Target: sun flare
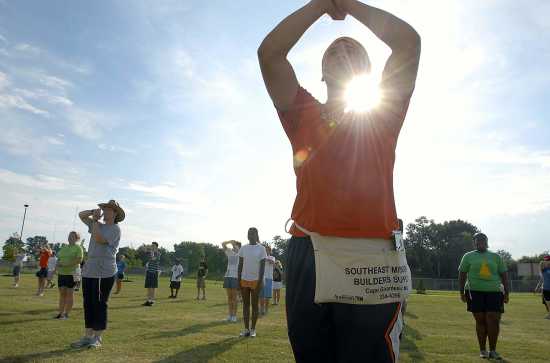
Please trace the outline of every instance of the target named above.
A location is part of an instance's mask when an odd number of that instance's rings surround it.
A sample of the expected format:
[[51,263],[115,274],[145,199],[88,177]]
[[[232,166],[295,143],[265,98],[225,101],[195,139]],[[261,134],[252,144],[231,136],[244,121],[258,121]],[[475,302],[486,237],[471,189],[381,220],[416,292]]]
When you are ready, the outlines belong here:
[[345,99],[346,103],[346,112],[352,111],[353,112],[367,112],[375,108],[380,103],[381,95],[379,84],[379,80],[370,75],[362,75],[353,78],[346,87]]

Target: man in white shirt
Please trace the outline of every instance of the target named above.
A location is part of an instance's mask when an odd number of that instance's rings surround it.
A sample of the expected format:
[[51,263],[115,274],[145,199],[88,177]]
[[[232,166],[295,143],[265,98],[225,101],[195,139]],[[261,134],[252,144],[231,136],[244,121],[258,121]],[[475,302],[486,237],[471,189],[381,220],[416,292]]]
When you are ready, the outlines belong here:
[[[259,292],[261,289],[264,276],[265,260],[267,256],[265,248],[259,242],[258,230],[252,226],[248,231],[249,244],[241,247],[239,251],[239,257],[238,278],[241,289],[243,300],[243,319],[245,328],[240,335],[242,337],[255,337],[257,333],[255,329],[258,315]],[[252,305],[252,321],[250,326],[250,308]]]
[[[179,259],[176,259],[175,264],[172,268],[171,271],[171,275],[170,286],[171,294],[168,298],[177,298],[178,293],[181,286],[181,281],[183,274],[184,270],[182,265],[181,264]],[[174,295],[174,291],[175,289],[175,293]]]

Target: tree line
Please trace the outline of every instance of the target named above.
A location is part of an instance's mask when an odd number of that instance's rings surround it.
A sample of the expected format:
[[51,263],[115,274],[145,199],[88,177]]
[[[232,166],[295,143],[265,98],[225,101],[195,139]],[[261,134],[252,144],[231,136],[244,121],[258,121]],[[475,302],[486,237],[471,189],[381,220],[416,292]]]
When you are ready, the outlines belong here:
[[[481,230],[469,222],[458,219],[437,223],[432,219],[422,216],[405,226],[405,244],[407,251],[407,259],[413,276],[418,277],[441,278],[456,278],[459,264],[463,254],[473,249],[472,236]],[[161,253],[161,266],[169,267],[178,259],[183,262],[189,272],[196,271],[201,258],[204,254],[208,260],[209,274],[220,275],[225,272],[227,259],[222,248],[216,244],[204,242],[183,241],[173,245],[173,252],[163,247],[159,249]],[[5,243],[3,247],[3,259],[13,261],[13,251],[17,249],[24,250],[27,254],[37,258],[39,253],[38,246],[44,243],[48,243],[47,238],[42,236],[27,237],[26,242],[22,242],[17,234],[13,234]],[[125,255],[129,267],[143,267],[148,259],[147,246],[143,244],[137,248],[121,247],[118,252]],[[508,266],[511,278],[517,278],[517,263],[526,262],[538,263],[548,251],[535,256],[524,256],[516,261],[512,257],[510,253],[504,250],[494,251],[499,254]],[[279,260],[286,266],[286,258],[289,240],[277,235],[270,240],[261,242],[272,247],[272,255]],[[62,244],[54,243],[51,248],[57,252]],[[491,235],[488,241],[491,245]]]

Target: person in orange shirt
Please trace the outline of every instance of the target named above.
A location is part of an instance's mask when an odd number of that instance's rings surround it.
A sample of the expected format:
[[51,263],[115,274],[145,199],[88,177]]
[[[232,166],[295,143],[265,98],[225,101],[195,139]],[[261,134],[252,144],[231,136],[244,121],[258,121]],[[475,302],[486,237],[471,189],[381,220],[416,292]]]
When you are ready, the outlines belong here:
[[[291,216],[294,223],[291,227],[287,266],[287,311],[288,333],[296,361],[303,362],[369,360],[373,362],[392,362],[398,359],[398,336],[401,325],[400,302],[371,305],[354,305],[347,303],[314,303],[316,288],[315,263],[311,236],[318,235],[331,238],[366,240],[375,250],[389,247],[398,225],[393,189],[393,171],[397,141],[414,88],[420,57],[420,36],[409,24],[389,13],[355,0],[313,0],[287,17],[268,34],[258,49],[259,62],[265,84],[292,147],[297,193]],[[350,109],[346,95],[348,84],[357,77],[369,75],[371,66],[367,51],[358,41],[349,37],[338,38],[327,48],[321,61],[323,79],[327,88],[327,102],[320,103],[300,85],[287,55],[308,28],[325,14],[336,20],[344,20],[348,14],[359,21],[390,48],[392,52],[385,65],[380,85],[382,98],[377,106],[366,112]],[[364,93],[360,101],[365,107],[371,100]]]
[[48,259],[52,256],[53,252],[48,244],[43,244],[40,249],[39,266],[40,268],[36,275],[38,279],[38,289],[36,295],[39,296],[44,296],[44,292],[48,274]]

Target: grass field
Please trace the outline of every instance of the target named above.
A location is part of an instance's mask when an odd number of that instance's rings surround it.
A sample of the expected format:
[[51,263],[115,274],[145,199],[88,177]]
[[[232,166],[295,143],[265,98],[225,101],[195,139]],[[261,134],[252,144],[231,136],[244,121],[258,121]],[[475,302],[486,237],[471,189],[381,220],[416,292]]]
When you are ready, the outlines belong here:
[[[104,346],[99,350],[72,350],[67,345],[81,336],[83,328],[82,297],[77,294],[73,314],[69,320],[61,321],[52,319],[56,312],[57,289],[47,290],[45,297],[34,297],[36,279],[33,275],[25,274],[19,289],[11,288],[12,278],[0,276],[0,362],[226,362],[293,361],[290,345],[287,338],[284,305],[272,308],[269,315],[258,322],[258,338],[238,339],[241,323],[233,324],[221,322],[226,315],[225,293],[220,282],[211,281],[207,285],[207,301],[194,301],[196,292],[193,280],[185,280],[178,301],[169,299],[168,279],[162,277],[156,305],[150,308],[142,307],[144,293],[142,276],[130,276],[133,282],[126,283],[121,294],[112,296],[109,305],[109,328],[104,337]],[[414,295],[410,298],[400,362],[478,362],[473,319],[467,312],[455,293],[435,292],[426,295]],[[532,294],[513,294],[503,318],[499,351],[508,362],[550,362],[550,320],[544,320],[545,313],[539,297]]]

